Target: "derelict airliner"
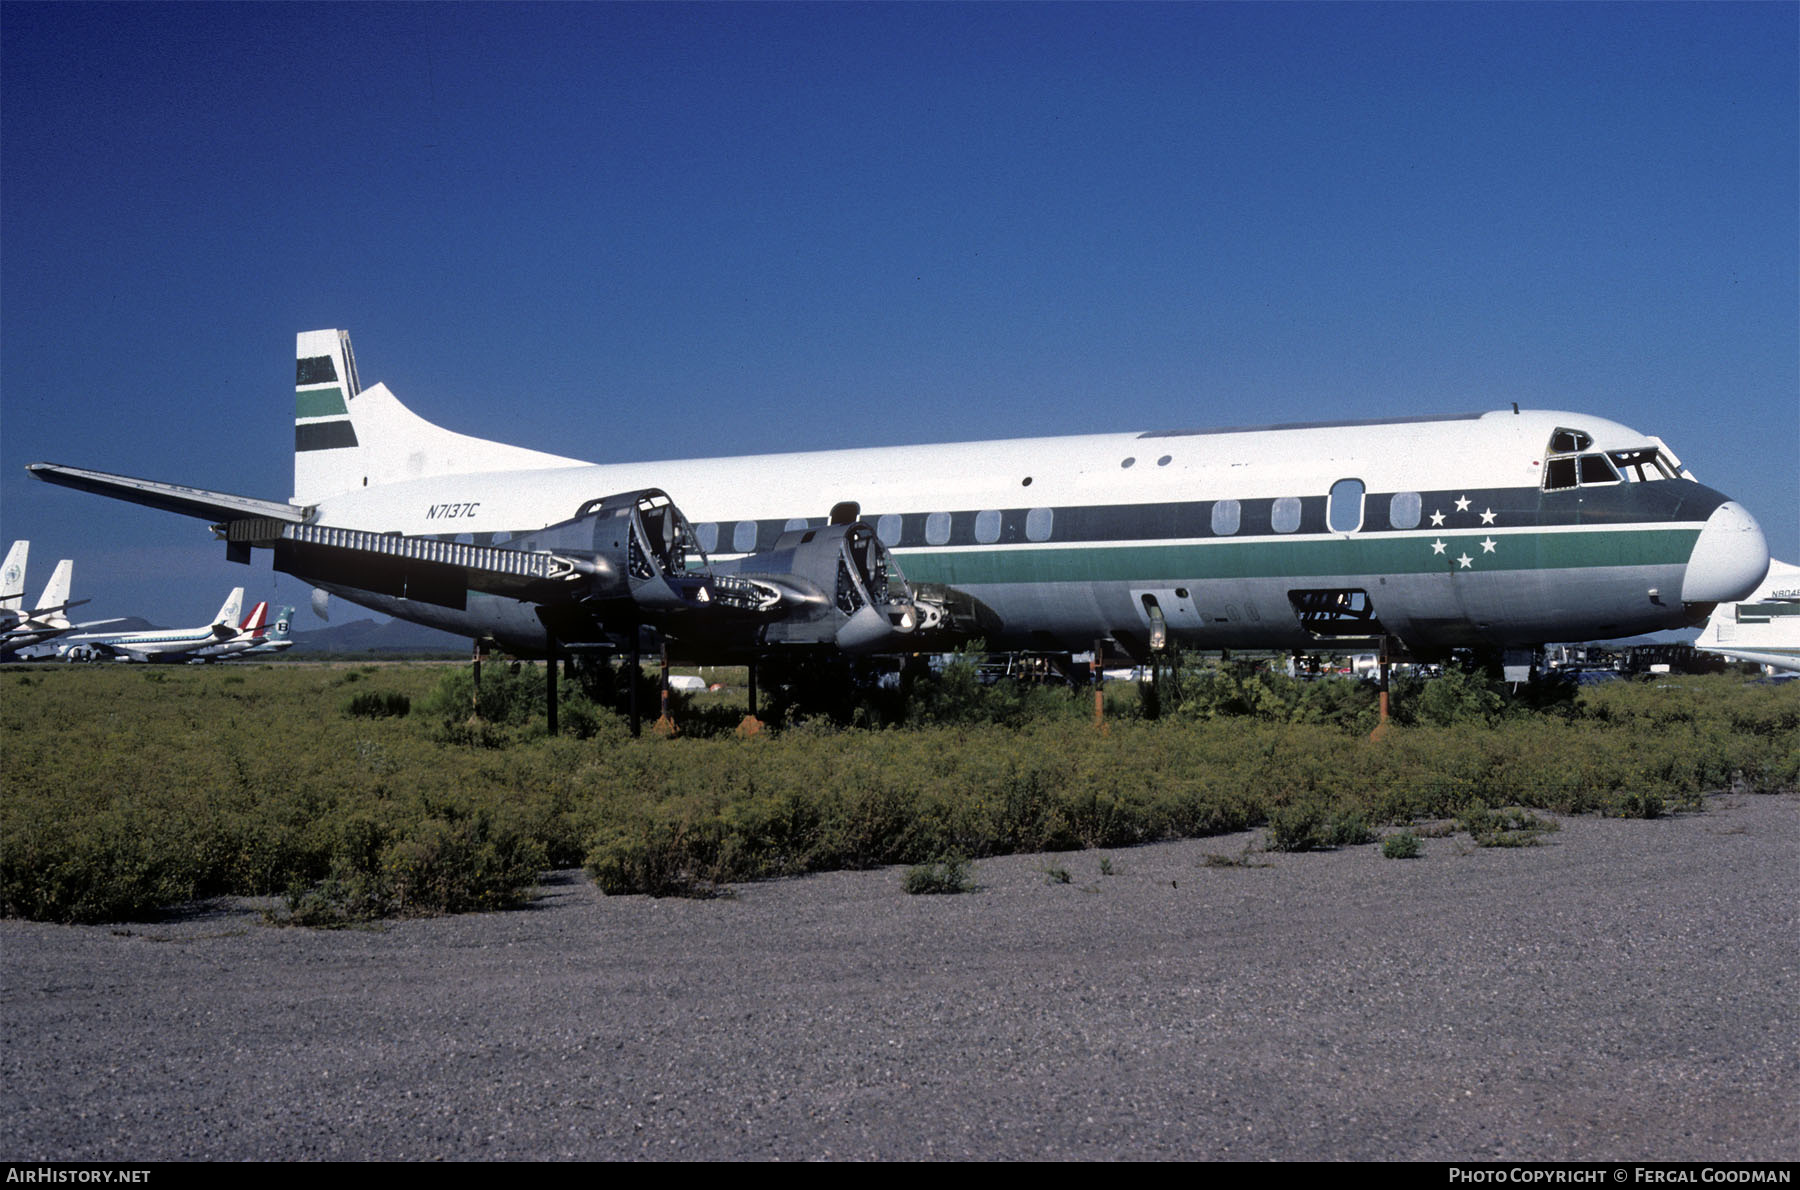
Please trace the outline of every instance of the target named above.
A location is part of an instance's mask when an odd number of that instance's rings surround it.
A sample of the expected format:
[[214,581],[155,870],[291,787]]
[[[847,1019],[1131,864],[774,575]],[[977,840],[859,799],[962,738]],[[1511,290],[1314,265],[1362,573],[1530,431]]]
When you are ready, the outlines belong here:
[[276,568],[370,608],[529,654],[662,635],[687,656],[748,655],[794,645],[896,653],[979,635],[993,648],[1084,652],[1098,639],[1140,658],[1161,638],[1192,646],[1308,650],[1388,637],[1419,656],[1461,647],[1513,650],[1559,640],[1612,638],[1690,625],[1755,589],[1770,564],[1764,534],[1748,510],[1695,480],[1662,440],[1584,413],[1509,410],[1392,420],[1110,434],[643,463],[595,464],[454,433],[417,417],[382,384],[361,387],[347,331],[320,330],[297,336],[294,493],[281,502],[43,463],[28,468],[42,480],[210,520],[235,561],[270,547]]

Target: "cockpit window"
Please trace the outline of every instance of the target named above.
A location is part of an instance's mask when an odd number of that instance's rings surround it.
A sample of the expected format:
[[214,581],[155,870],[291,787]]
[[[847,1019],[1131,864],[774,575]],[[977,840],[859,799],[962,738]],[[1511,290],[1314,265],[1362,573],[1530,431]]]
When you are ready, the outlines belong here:
[[1576,459],[1572,456],[1547,459],[1544,476],[1544,489],[1549,492],[1577,487]]
[[1675,478],[1678,472],[1660,451],[1648,447],[1631,450],[1611,451],[1608,456],[1617,468],[1623,478],[1631,482],[1639,482]]
[[1552,457],[1546,460],[1543,486],[1546,491],[1565,490],[1579,486],[1583,487],[1616,484],[1622,478],[1606,454],[1590,453],[1577,456]]
[[1619,482],[1619,476],[1604,454],[1583,454],[1579,458],[1580,483],[1584,486]]
[[1554,430],[1550,439],[1549,452],[1555,454],[1574,453],[1588,449],[1593,443],[1592,436],[1582,431],[1559,427]]

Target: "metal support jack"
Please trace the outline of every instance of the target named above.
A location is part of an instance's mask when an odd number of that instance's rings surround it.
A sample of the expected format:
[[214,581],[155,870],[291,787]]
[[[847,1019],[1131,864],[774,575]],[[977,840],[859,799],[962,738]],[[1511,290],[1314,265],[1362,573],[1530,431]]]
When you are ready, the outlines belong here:
[[737,729],[737,735],[748,737],[759,734],[764,726],[762,722],[757,716],[757,683],[758,657],[752,654],[748,663],[747,713]]

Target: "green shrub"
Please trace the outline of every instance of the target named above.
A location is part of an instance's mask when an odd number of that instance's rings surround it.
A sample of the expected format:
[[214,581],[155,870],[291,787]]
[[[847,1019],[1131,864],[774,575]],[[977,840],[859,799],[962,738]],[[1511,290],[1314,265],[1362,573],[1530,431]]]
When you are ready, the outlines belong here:
[[[1776,791],[1800,787],[1800,683],[1771,688],[1725,676],[1585,689],[1568,712],[1519,710],[1444,727],[1414,722],[1373,743],[1354,722],[1300,722],[1308,694],[1224,671],[1263,713],[1212,717],[1167,707],[1160,721],[1117,715],[1103,734],[1090,728],[1091,692],[1041,695],[1067,709],[1015,722],[940,722],[881,732],[839,728],[830,717],[747,741],[732,735],[629,739],[621,722],[567,687],[561,737],[542,730],[542,667],[484,666],[483,694],[505,692],[507,722],[470,721],[467,683],[447,694],[444,667],[388,665],[344,691],[340,671],[282,664],[247,670],[165,667],[153,685],[138,666],[34,669],[0,719],[0,912],[46,920],[114,920],[144,916],[198,897],[291,892],[297,919],[329,923],[506,903],[529,892],[533,864],[586,865],[605,891],[710,894],[730,883],[819,870],[919,864],[935,857],[1118,847],[1270,826],[1271,846],[1343,847],[1380,824],[1451,820],[1492,846],[1536,842],[1555,824],[1541,813],[1666,813],[1696,805],[1707,790]],[[415,711],[403,718],[319,713],[375,687],[406,697]],[[1032,707],[1040,693],[995,693],[1003,707]],[[996,688],[974,684],[961,694],[980,701]]]
[[393,692],[379,693],[371,691],[357,694],[351,697],[344,706],[344,713],[350,717],[369,718],[403,717],[410,713],[411,705],[408,695]]
[[1422,854],[1423,847],[1419,836],[1409,829],[1383,838],[1381,851],[1384,858],[1397,859],[1416,858]]
[[967,892],[973,888],[971,868],[966,857],[956,854],[949,854],[907,869],[902,878],[902,889],[909,894],[955,894]]
[[1361,814],[1353,810],[1334,810],[1312,802],[1277,807],[1269,814],[1270,849],[1281,851],[1319,850],[1373,842],[1374,834]]
[[287,921],[310,925],[346,924],[380,917],[423,916],[515,907],[527,900],[547,862],[543,847],[515,829],[499,826],[487,811],[431,817],[395,834],[366,818],[352,819],[342,830],[325,879],[315,884],[295,883],[288,895]]
[[1561,829],[1559,824],[1520,807],[1493,809],[1478,801],[1463,812],[1459,823],[1478,845],[1484,847],[1519,847],[1540,845],[1544,835]]

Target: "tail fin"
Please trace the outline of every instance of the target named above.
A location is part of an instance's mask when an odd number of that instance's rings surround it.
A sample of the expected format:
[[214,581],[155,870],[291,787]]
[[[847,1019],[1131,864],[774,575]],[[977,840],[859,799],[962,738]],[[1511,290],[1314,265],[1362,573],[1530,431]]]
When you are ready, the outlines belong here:
[[281,609],[273,626],[267,635],[267,639],[280,640],[286,640],[289,634],[292,617],[295,609],[290,606]]
[[29,548],[29,540],[20,540],[13,542],[0,569],[0,611],[23,611],[24,584]]
[[73,562],[67,558],[59,561],[50,580],[36,606],[36,610],[42,613],[60,613],[69,606]]
[[259,636],[265,627],[268,605],[266,601],[259,601],[243,620],[240,626],[240,633],[248,633]]
[[228,628],[234,634],[237,630],[241,612],[244,589],[240,587],[233,589],[212,622],[215,629]]
[[382,384],[361,388],[348,331],[322,330],[297,334],[294,501],[303,504],[359,488],[434,476],[503,470],[543,469],[581,465],[582,461],[480,439],[445,430],[413,414]]

